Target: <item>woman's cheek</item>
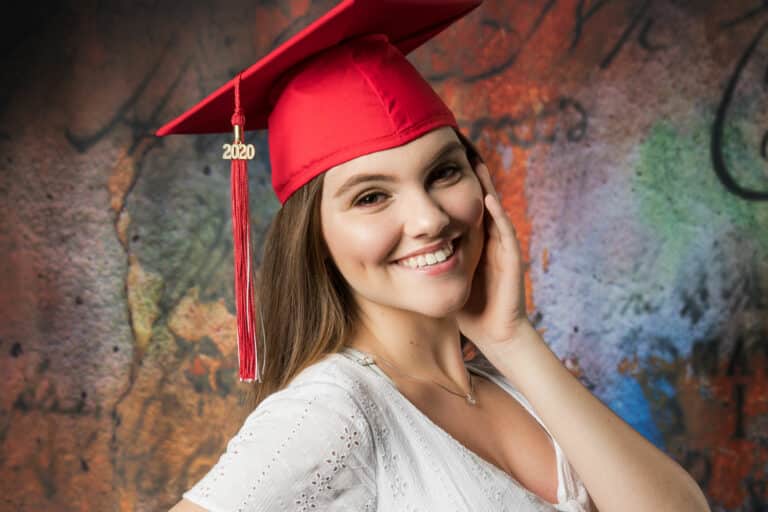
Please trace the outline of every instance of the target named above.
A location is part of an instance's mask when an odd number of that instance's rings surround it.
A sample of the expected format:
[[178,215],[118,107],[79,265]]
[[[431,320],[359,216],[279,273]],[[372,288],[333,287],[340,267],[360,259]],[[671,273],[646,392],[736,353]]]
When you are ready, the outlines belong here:
[[457,199],[452,209],[454,217],[461,220],[461,222],[467,226],[477,227],[481,225],[483,220],[485,209],[482,194],[482,190],[478,181],[467,182],[467,185],[460,193],[455,195]]
[[348,221],[344,226],[347,236],[346,235],[348,253],[354,253],[358,255],[357,259],[362,263],[379,263],[392,258],[392,252],[395,248],[397,243],[396,231],[391,221],[376,219],[371,216],[363,220]]

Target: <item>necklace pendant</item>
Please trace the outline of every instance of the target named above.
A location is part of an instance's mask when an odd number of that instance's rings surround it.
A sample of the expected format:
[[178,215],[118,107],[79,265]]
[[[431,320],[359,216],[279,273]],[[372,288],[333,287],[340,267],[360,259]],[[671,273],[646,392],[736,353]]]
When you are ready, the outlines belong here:
[[468,393],[466,397],[467,401],[470,405],[474,405],[476,404],[476,400],[472,395]]

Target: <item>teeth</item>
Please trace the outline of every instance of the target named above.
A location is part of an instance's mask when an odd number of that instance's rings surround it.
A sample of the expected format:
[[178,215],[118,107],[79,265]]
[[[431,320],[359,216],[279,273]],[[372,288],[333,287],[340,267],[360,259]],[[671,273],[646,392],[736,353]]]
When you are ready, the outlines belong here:
[[451,242],[448,242],[445,246],[432,253],[424,254],[401,261],[400,264],[413,268],[419,268],[436,264],[444,261],[450,257],[453,253],[453,246]]

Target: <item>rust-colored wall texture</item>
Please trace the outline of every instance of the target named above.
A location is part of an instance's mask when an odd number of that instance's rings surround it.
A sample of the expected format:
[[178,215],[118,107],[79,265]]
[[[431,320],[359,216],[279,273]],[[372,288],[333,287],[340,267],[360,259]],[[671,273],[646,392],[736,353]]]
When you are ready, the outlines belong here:
[[[601,400],[696,476],[715,511],[768,511],[768,297],[768,4],[755,0],[537,0],[524,2],[487,0],[485,4],[409,57],[440,93],[487,158],[530,265],[527,272],[528,302],[537,326],[560,357]],[[5,511],[165,510],[214,463],[246,414],[236,376],[228,165],[219,158],[225,135],[154,138],[153,132],[325,12],[335,2],[228,2],[66,2],[30,6],[4,23],[0,91],[0,371],[3,381],[0,405],[0,502]],[[266,133],[250,133],[259,155],[250,167],[252,222],[258,246],[279,204],[271,191]]]

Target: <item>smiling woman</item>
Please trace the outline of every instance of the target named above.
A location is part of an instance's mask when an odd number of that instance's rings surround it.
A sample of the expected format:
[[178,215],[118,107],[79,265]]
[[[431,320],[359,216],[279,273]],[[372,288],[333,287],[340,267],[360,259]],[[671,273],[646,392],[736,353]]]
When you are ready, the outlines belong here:
[[[159,132],[196,133],[225,125],[227,105],[234,105],[237,143],[246,116],[259,128],[269,127],[273,185],[281,205],[268,231],[258,282],[262,364],[254,385],[254,409],[215,466],[187,492],[174,510],[443,510],[590,511],[597,505],[603,510],[702,510],[700,492],[687,474],[604,407],[556,359],[527,321],[519,244],[484,163],[451,112],[404,56],[479,4],[468,0],[416,1],[348,0]],[[468,337],[493,365],[464,360],[463,342]],[[244,179],[240,160],[233,165],[233,176]],[[235,182],[232,191],[248,191],[242,181]],[[630,476],[620,476],[620,467],[632,467]],[[239,338],[240,345],[248,349],[252,340]],[[235,215],[248,217],[240,208],[232,208]]]

